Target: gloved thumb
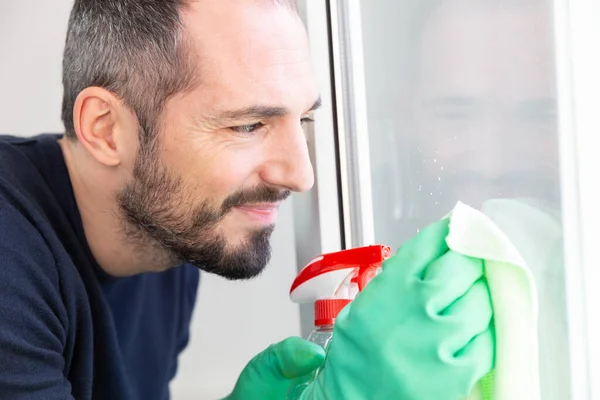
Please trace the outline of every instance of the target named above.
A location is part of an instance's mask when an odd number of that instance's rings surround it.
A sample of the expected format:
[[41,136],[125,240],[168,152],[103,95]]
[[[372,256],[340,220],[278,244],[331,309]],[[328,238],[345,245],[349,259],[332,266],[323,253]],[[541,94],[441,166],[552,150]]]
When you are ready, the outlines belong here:
[[298,337],[290,337],[281,342],[271,346],[262,354],[266,357],[272,357],[274,362],[268,363],[273,368],[272,372],[274,376],[280,376],[285,379],[292,379],[300,377],[314,370],[323,364],[325,357],[325,351],[321,346]]
[[232,394],[226,398],[227,400],[280,399],[285,399],[289,390],[293,385],[295,381],[319,367],[323,364],[325,357],[325,351],[320,346],[298,337],[291,337],[272,345],[252,359],[246,366],[240,375]]

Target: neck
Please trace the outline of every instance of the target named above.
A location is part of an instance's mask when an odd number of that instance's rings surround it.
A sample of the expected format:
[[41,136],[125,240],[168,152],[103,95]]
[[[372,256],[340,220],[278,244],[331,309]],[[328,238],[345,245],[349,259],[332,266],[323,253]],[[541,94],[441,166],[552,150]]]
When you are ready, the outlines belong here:
[[117,277],[124,277],[146,272],[158,272],[168,268],[174,264],[164,253],[155,247],[144,242],[140,235],[127,235],[127,230],[116,199],[116,195],[122,183],[116,171],[100,164],[94,159],[83,154],[85,150],[77,143],[71,142],[67,139],[61,139],[60,144],[81,218],[87,242],[96,261],[107,274]]

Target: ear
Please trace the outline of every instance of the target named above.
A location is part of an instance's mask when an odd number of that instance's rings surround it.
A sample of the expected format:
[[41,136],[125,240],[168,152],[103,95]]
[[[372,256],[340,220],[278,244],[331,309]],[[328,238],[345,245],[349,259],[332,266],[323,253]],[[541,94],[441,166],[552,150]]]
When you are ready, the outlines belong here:
[[73,115],[75,132],[79,141],[93,158],[102,164],[111,167],[121,164],[127,157],[128,149],[131,139],[127,135],[137,135],[137,119],[116,95],[105,89],[97,87],[88,87],[79,94],[75,102]]

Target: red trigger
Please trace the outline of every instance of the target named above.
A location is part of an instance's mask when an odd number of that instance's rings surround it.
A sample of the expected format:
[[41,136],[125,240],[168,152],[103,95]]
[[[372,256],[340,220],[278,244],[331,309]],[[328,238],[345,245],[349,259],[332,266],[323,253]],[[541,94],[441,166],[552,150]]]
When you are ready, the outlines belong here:
[[377,265],[373,265],[366,268],[359,272],[358,279],[358,287],[360,292],[364,291],[363,290],[370,281],[377,275],[377,271],[378,267]]

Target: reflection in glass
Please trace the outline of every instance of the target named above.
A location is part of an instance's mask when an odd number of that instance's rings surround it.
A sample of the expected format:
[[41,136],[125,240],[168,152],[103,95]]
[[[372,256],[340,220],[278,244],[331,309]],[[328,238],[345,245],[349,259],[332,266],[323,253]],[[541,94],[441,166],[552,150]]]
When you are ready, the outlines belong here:
[[422,1],[376,0],[362,3],[366,80],[368,99],[376,241],[397,247],[424,226],[446,214],[458,200],[482,209],[508,234],[530,264],[538,285],[540,308],[540,358],[542,399],[569,399],[568,364],[560,215],[560,196],[554,50],[551,1],[538,0],[452,0]]

